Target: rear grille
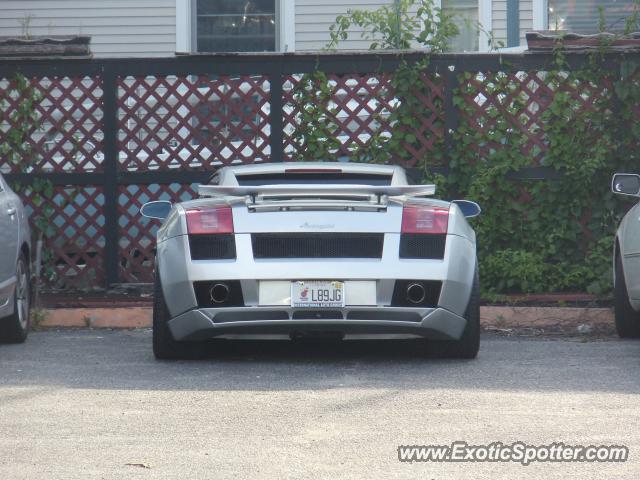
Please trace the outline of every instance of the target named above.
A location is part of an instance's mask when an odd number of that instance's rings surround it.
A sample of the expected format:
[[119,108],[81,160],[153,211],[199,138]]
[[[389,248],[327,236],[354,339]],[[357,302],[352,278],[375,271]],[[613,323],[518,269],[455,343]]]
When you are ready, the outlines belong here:
[[270,234],[252,234],[252,241],[254,258],[260,259],[271,258],[381,258],[384,240],[384,234],[361,233],[326,233],[300,234],[296,233]]
[[444,259],[446,239],[446,234],[402,234],[400,242],[400,250],[399,254],[400,258],[433,259]]
[[236,253],[235,240],[233,234],[214,234],[210,235],[189,235],[189,241],[191,256],[192,260],[221,259],[236,259]]

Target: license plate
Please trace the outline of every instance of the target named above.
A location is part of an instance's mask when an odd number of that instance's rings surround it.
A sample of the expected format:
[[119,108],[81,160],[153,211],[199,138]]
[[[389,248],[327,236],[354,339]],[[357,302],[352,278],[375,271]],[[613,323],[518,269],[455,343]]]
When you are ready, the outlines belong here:
[[295,308],[329,308],[344,307],[345,292],[344,291],[344,283],[340,281],[296,281],[291,283],[291,306]]

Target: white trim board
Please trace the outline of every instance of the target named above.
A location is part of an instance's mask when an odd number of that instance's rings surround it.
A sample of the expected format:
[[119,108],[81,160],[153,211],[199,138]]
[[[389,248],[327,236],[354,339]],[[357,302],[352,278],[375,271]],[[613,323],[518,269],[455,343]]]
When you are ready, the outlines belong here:
[[296,48],[295,1],[293,0],[279,0],[278,10],[279,34],[279,38],[277,43],[277,47],[280,52],[295,52]]
[[192,4],[191,0],[176,0],[176,52],[187,53],[192,51],[192,37],[193,37],[191,29]]
[[491,48],[495,48],[495,45],[491,46],[490,47],[489,42],[492,30],[493,14],[492,16],[493,4],[493,0],[479,0],[479,23],[483,29],[479,33],[479,52],[487,52],[491,50]]
[[548,30],[548,4],[547,0],[533,0],[533,30]]

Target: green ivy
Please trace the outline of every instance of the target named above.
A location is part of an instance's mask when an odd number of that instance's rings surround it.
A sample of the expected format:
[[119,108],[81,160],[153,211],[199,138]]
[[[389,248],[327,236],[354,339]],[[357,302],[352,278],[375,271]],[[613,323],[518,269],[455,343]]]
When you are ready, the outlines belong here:
[[[32,148],[32,136],[41,132],[41,119],[37,108],[42,99],[42,95],[33,87],[29,79],[18,73],[10,83],[8,88],[3,92],[4,96],[0,101],[0,108],[2,112],[2,118],[7,120],[11,127],[7,129],[0,144],[0,157],[20,173],[33,174],[36,166],[40,159],[39,153]],[[35,239],[44,241],[53,236],[54,230],[51,221],[54,210],[52,204],[54,193],[53,183],[49,180],[35,176],[32,182],[25,184],[13,182],[12,189],[25,198],[30,198],[33,205],[37,210],[30,218],[30,222]],[[54,276],[53,253],[46,249],[42,251],[43,257],[44,275],[51,280]],[[15,108],[10,108],[7,99],[19,99]]]
[[311,74],[303,75],[294,87],[292,92],[293,102],[297,106],[296,127],[291,138],[295,150],[296,160],[301,161],[328,161],[337,159],[340,143],[336,136],[339,130],[336,120],[337,107],[332,101],[336,92],[325,73],[318,70]]
[[[378,128],[365,145],[349,145],[347,153],[350,160],[377,163],[400,163],[413,161],[410,150],[420,148],[420,135],[416,119],[426,115],[437,118],[443,102],[432,90],[441,86],[441,78],[432,76],[429,83],[424,80],[429,64],[429,55],[424,60],[411,66],[404,60],[393,75],[388,88],[384,87],[376,89],[376,100],[384,104],[392,97],[397,100],[396,106],[386,113],[384,120],[380,114],[371,121],[380,125],[389,125],[391,128]],[[445,51],[450,39],[459,32],[451,15],[436,6],[434,0],[401,0],[393,5],[385,5],[376,10],[348,10],[347,14],[337,17],[335,24],[330,27],[331,40],[327,46],[327,50],[332,50],[342,41],[348,39],[351,27],[357,27],[363,32],[361,37],[371,42],[370,49],[396,49],[405,50],[418,46],[431,53],[441,53]],[[341,145],[337,137],[342,129],[335,116],[339,107],[333,102],[336,87],[322,71],[317,71],[303,75],[293,89],[291,108],[295,111],[294,128],[291,138],[294,146],[293,156],[298,160],[335,160],[339,155]],[[437,146],[436,151],[443,152],[443,137],[434,136],[431,140]],[[426,110],[422,98],[434,98],[433,112]]]
[[[633,169],[638,160],[630,151],[640,138],[634,115],[640,91],[636,66],[623,62],[621,75],[616,78],[602,66],[606,45],[592,55],[585,68],[573,70],[568,67],[561,41],[556,46],[553,63],[546,72],[535,72],[549,92],[546,106],[539,100],[540,113],[535,131],[528,123],[530,116],[536,113],[526,109],[528,95],[520,86],[527,80],[514,81],[512,76],[500,72],[483,80],[484,92],[480,89],[475,75],[466,73],[456,94],[456,105],[465,115],[455,134],[455,148],[451,164],[452,172],[447,181],[464,195],[484,205],[483,215],[475,224],[479,239],[478,250],[485,289],[494,292],[584,291],[604,295],[611,292],[611,260],[614,233],[625,209],[609,190],[611,174],[616,171]],[[531,164],[531,155],[539,156],[540,165],[552,168],[561,174],[558,180],[533,181],[511,180],[507,175]],[[486,108],[484,116],[478,120],[473,98],[482,93],[488,94],[498,105]],[[532,134],[540,138],[544,147],[528,145]]]
[[[416,161],[425,174],[423,180],[437,183],[442,198],[451,193],[480,202],[484,213],[473,222],[478,236],[478,253],[484,293],[585,291],[605,296],[611,292],[611,261],[614,233],[626,208],[623,199],[615,198],[609,189],[611,175],[616,171],[635,171],[639,165],[640,125],[636,106],[640,104],[640,66],[632,60],[622,60],[619,73],[610,71],[604,61],[614,36],[602,36],[601,47],[588,56],[585,68],[571,69],[567,62],[562,38],[556,42],[551,63],[542,72],[518,72],[509,64],[500,72],[459,72],[453,99],[460,121],[453,133],[453,148],[448,152],[442,137],[432,137],[434,151]],[[337,19],[330,31],[330,50],[349,37],[351,27],[358,27],[373,50],[423,48],[433,53],[445,52],[457,30],[452,18],[436,6],[433,0],[404,0],[372,11],[352,10]],[[391,92],[383,88],[376,90],[381,102],[391,95],[398,101],[385,120],[389,129],[380,128],[364,146],[348,148],[349,159],[379,163],[414,163],[412,151],[420,147],[415,118],[442,117],[443,105],[436,100],[431,113],[420,98],[436,98],[431,89],[442,87],[442,79],[431,72],[426,80],[430,55],[425,55],[425,60],[411,65],[403,61],[390,81]],[[319,71],[304,77],[303,88],[294,96],[301,112],[295,143],[302,159],[334,159],[340,147],[330,134],[338,132],[331,83]],[[555,180],[516,180],[516,173],[537,163],[559,173]],[[638,1],[625,23],[625,34],[638,30]],[[450,167],[447,177],[432,174],[431,166],[445,164]],[[536,96],[537,105],[532,106],[529,94],[538,87],[544,91]],[[479,108],[478,103],[484,95],[484,104]]]

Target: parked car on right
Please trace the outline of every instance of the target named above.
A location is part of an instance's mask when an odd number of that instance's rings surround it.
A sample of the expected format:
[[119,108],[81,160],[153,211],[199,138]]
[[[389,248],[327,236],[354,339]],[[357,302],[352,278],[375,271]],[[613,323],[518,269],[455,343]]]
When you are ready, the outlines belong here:
[[[627,213],[622,220],[616,233],[613,262],[614,272],[614,301],[616,330],[621,338],[640,338],[640,203],[636,203]],[[617,194],[636,197],[640,197],[640,175],[635,174],[617,173],[612,178],[612,191]]]

